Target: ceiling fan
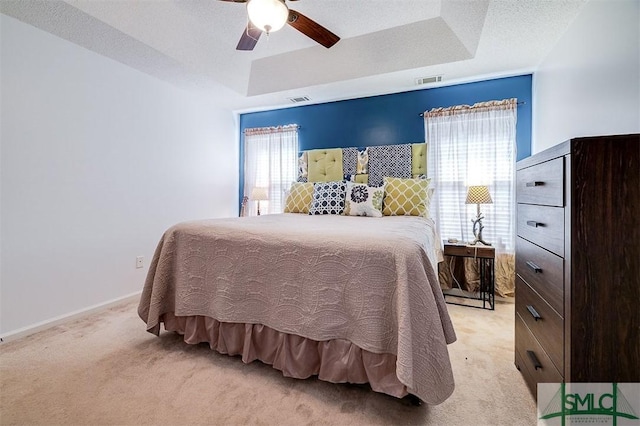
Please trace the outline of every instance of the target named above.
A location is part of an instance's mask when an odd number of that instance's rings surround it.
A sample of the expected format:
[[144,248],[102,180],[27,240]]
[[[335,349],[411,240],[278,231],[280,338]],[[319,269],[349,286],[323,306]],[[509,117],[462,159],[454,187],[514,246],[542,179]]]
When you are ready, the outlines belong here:
[[247,3],[247,11],[249,18],[248,24],[239,41],[236,50],[253,50],[260,36],[264,32],[269,33],[280,29],[286,23],[320,44],[327,48],[331,47],[341,39],[339,37],[319,24],[300,13],[287,7],[284,0],[219,0],[222,1],[240,3]]

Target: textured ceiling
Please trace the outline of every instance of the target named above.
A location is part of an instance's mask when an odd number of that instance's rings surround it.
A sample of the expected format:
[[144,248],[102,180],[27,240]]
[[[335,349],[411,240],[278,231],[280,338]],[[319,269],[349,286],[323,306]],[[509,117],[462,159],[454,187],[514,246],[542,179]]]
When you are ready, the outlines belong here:
[[413,81],[420,76],[443,75],[443,84],[532,71],[558,40],[584,4],[585,0],[302,0],[286,4],[341,36],[341,41],[328,50],[289,26],[267,37],[263,35],[253,51],[236,51],[235,46],[247,23],[245,4],[211,0],[127,0],[1,0],[0,11],[86,48],[181,87],[211,93],[223,106],[240,111],[290,105],[288,97],[309,96],[311,103],[416,89]]

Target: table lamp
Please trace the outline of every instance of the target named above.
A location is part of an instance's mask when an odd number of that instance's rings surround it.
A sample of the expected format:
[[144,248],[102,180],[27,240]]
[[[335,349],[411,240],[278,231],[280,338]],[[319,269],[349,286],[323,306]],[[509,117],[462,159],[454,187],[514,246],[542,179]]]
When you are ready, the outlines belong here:
[[473,224],[473,233],[475,237],[474,241],[469,244],[474,245],[480,243],[487,245],[491,245],[483,240],[482,235],[482,231],[484,227],[482,224],[483,215],[480,211],[480,204],[491,204],[493,203],[487,186],[469,186],[466,200],[466,204],[477,204],[477,214],[476,218],[471,220]]
[[263,187],[254,187],[251,194],[251,199],[257,201],[257,215],[260,215],[260,201],[264,201],[268,200],[268,197],[267,188]]

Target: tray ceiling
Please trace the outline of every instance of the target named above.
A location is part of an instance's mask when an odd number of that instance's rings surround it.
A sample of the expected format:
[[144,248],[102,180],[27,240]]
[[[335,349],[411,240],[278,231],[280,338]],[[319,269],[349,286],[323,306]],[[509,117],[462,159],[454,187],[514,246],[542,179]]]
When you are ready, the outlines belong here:
[[178,86],[202,91],[217,97],[224,106],[238,111],[287,105],[290,97],[307,96],[317,102],[415,89],[414,79],[431,75],[444,75],[442,84],[473,79],[532,71],[564,32],[585,2],[580,0],[389,0],[346,1],[342,0],[300,0],[286,4],[340,36],[341,40],[331,49],[324,48],[289,26],[261,38],[253,51],[236,51],[235,47],[247,23],[245,4],[210,0],[142,1],[91,0],[2,0],[0,11],[62,38]]

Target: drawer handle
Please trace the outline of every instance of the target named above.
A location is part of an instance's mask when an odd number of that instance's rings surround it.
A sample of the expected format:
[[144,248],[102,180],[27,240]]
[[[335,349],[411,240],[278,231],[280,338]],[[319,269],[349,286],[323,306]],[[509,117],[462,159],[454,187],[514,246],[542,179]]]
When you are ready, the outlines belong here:
[[526,187],[530,187],[543,186],[544,184],[544,182],[537,181],[534,181],[530,182],[526,182]]
[[537,357],[533,351],[527,351],[527,354],[530,360],[534,366],[535,368],[535,370],[541,369],[543,368]]
[[527,305],[527,309],[534,319],[536,321],[541,320],[542,318],[532,305]]
[[526,223],[528,226],[535,227],[542,227],[543,225],[544,224],[536,221],[526,221]]
[[527,261],[526,263],[534,272],[535,273],[543,273],[542,268],[541,268],[533,262],[531,261]]

